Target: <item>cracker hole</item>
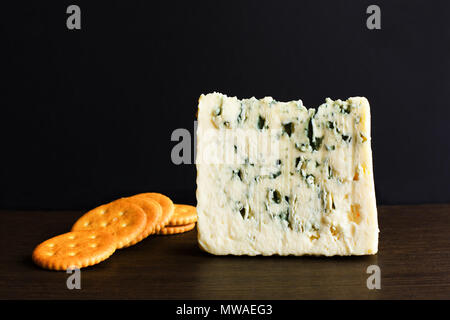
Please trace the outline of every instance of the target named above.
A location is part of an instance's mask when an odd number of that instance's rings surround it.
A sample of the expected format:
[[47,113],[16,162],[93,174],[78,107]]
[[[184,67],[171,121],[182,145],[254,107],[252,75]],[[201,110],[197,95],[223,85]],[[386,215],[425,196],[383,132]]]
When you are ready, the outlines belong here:
[[86,227],[90,225],[90,224],[89,220],[88,222],[85,222],[84,225]]
[[96,239],[96,235],[92,235],[91,237],[90,235],[90,239]]
[[53,252],[49,252],[48,251],[47,256],[52,256],[55,254]]
[[76,246],[76,244],[72,243],[67,246],[72,248]]
[[49,246],[47,247],[53,248],[55,245],[53,243],[51,243],[47,245]]
[[74,256],[77,254],[74,252],[69,252],[68,255],[70,256]]
[[70,235],[69,234],[68,239],[72,240],[76,238],[75,237],[74,235]]
[[124,223],[120,226],[125,227],[129,224],[125,223]]
[[94,243],[89,246],[93,248],[97,247],[97,245],[98,244]]
[[107,222],[103,222],[101,225],[103,227],[105,227],[109,224]]
[[118,214],[119,216],[123,216],[124,212],[120,211]]

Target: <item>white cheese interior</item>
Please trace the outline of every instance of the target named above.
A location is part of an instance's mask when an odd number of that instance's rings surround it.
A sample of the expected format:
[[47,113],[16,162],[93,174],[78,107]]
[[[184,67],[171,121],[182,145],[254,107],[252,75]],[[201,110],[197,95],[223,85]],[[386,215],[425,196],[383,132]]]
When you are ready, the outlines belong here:
[[370,108],[366,98],[356,97],[344,101],[327,99],[317,110],[304,108],[302,101],[279,102],[269,97],[259,100],[255,98],[241,100],[218,93],[201,95],[199,101],[197,143],[197,186],[198,242],[203,249],[213,254],[256,255],[304,255],[353,255],[376,254],[378,246],[378,224],[372,168],[372,160],[370,140]]

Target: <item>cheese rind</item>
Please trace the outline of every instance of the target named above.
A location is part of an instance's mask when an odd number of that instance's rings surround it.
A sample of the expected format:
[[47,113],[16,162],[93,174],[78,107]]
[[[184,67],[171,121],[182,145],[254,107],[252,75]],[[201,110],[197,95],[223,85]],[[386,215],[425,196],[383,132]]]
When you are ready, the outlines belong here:
[[317,110],[305,108],[300,100],[283,103],[269,97],[259,100],[255,98],[241,100],[218,93],[200,96],[199,103],[197,138],[197,187],[198,243],[205,251],[219,255],[231,254],[238,255],[356,255],[375,254],[378,249],[378,224],[372,168],[372,159],[370,131],[370,108],[367,99],[360,97],[349,98],[345,101],[327,99]]

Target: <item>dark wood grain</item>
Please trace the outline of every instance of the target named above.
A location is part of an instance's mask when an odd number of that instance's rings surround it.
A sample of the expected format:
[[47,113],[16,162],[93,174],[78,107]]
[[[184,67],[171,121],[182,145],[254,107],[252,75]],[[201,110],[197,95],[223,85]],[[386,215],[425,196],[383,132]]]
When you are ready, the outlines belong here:
[[[0,211],[0,299],[7,299],[450,299],[450,205],[421,205],[417,206],[389,206],[379,207],[380,235],[379,253],[375,256],[355,257],[255,257],[213,256],[203,252],[197,247],[195,230],[181,235],[167,236],[153,236],[135,246],[118,251],[107,261],[81,271],[81,290],[68,290],[66,286],[67,273],[42,270],[32,263],[30,256],[34,246],[52,236],[68,231],[81,212],[39,211],[30,212],[16,211]],[[366,286],[366,267],[376,263],[381,269],[381,290],[368,290]]]

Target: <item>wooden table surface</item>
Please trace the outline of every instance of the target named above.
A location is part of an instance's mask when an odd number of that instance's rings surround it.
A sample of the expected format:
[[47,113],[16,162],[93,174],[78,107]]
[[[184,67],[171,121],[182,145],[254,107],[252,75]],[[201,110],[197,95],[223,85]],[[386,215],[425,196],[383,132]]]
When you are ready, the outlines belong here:
[[[376,256],[353,257],[251,257],[213,256],[203,252],[197,247],[195,230],[181,235],[151,237],[135,246],[118,251],[108,260],[98,265],[81,270],[81,290],[68,290],[65,283],[70,274],[43,270],[33,264],[30,257],[34,246],[52,236],[66,232],[81,213],[72,211],[0,211],[0,299],[450,299],[450,205],[421,205],[417,206],[379,206],[380,238],[379,252]],[[366,271],[369,265],[378,265],[381,270],[381,290],[369,290],[365,284],[369,275]]]

